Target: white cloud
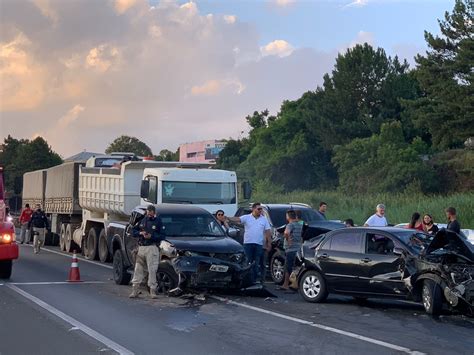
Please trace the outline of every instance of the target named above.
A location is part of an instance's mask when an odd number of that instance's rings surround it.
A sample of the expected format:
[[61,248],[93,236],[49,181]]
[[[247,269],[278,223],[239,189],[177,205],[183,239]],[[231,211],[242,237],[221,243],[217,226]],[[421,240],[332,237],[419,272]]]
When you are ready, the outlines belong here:
[[372,32],[368,32],[364,31],[360,30],[362,31],[359,31],[355,39],[350,43],[349,47],[351,48],[357,45],[357,44],[361,44],[368,43],[368,44],[373,46],[375,44],[375,40],[374,35]]
[[221,85],[220,81],[216,80],[210,80],[205,82],[205,83],[201,85],[193,86],[191,89],[191,93],[193,96],[210,95],[214,95],[218,94],[221,89]]
[[356,0],[343,6],[343,8],[358,7],[363,7],[367,5],[369,1],[370,0]]
[[137,4],[137,0],[115,0],[114,3],[114,7],[116,12],[120,15],[124,14],[127,10],[131,8]]
[[151,37],[154,38],[161,38],[162,36],[162,30],[159,26],[155,25],[151,25],[149,28],[148,32]]
[[297,1],[295,0],[274,0],[275,5],[281,7],[286,7],[292,5]]
[[275,55],[281,57],[285,57],[291,55],[294,49],[287,41],[283,40],[275,40],[260,48],[262,56]]
[[237,18],[235,15],[225,15],[224,17],[224,21],[229,24],[234,24],[236,22]]
[[59,21],[59,17],[57,12],[53,7],[50,0],[31,0],[33,3],[41,12],[46,18],[50,19],[53,24],[53,25],[57,25],[58,21]]
[[119,57],[119,50],[115,47],[106,44],[102,44],[98,46],[91,49],[87,55],[85,60],[85,64],[87,68],[93,68],[100,72],[105,72],[109,70],[114,64],[117,64]]
[[77,104],[58,120],[58,126],[62,129],[66,128],[71,125],[74,121],[76,121],[81,112],[82,112],[86,109],[84,107],[78,104]]

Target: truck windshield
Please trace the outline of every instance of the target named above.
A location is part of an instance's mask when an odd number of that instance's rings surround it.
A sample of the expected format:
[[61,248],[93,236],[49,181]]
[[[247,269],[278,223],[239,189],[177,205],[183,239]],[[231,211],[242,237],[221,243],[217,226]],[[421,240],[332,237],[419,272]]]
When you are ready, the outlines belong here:
[[169,214],[161,214],[160,217],[163,224],[163,231],[166,236],[181,237],[224,237],[225,235],[224,231],[218,224],[212,215],[195,214],[187,215],[179,214],[175,215]]
[[167,181],[163,181],[162,186],[162,203],[178,203],[201,204],[232,204],[236,203],[236,194],[235,183],[205,182],[187,182]]

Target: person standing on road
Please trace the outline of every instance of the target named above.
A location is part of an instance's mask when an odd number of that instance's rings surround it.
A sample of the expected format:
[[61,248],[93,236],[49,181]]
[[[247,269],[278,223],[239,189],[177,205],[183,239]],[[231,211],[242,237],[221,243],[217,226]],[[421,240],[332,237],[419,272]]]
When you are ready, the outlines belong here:
[[21,213],[19,220],[21,227],[20,240],[21,244],[25,244],[23,243],[29,244],[30,240],[30,235],[28,227],[29,222],[32,216],[33,212],[28,203],[27,203]]
[[448,224],[446,229],[454,232],[458,234],[461,234],[461,226],[458,220],[457,219],[456,210],[454,207],[450,207],[445,210],[446,216],[448,220]]
[[157,274],[160,258],[159,245],[164,238],[161,233],[162,229],[162,222],[160,217],[156,216],[156,210],[154,205],[148,205],[146,215],[133,229],[133,236],[138,238],[138,252],[136,256],[136,260],[132,282],[133,287],[132,292],[129,296],[131,298],[136,298],[140,295],[139,287],[145,276],[145,270],[148,270],[148,285],[150,289],[150,298],[154,299],[157,298],[156,290],[157,288]]
[[319,210],[317,212],[320,214],[322,218],[326,220],[327,219],[325,214],[327,210],[327,203],[325,202],[320,202],[319,206]]
[[41,248],[44,244],[46,231],[49,230],[49,223],[47,218],[45,214],[41,209],[41,204],[36,204],[36,210],[32,213],[30,221],[28,223],[28,228],[30,231],[32,226],[33,230],[34,236],[33,242],[34,250],[35,255],[39,253]]
[[286,212],[286,216],[288,223],[284,232],[285,266],[285,276],[283,286],[282,284],[281,289],[285,290],[289,290],[289,283],[290,275],[292,272],[297,252],[298,252],[301,247],[302,243],[302,239],[303,225],[298,220],[296,214],[294,210],[290,210]]
[[434,225],[434,222],[433,217],[429,214],[425,214],[423,218],[423,221],[424,231],[429,234],[435,235],[439,230],[439,229],[435,223]]
[[365,223],[364,226],[375,227],[381,227],[388,226],[388,222],[385,216],[385,205],[381,204],[376,205],[376,213],[369,217]]
[[243,225],[245,229],[243,247],[249,263],[253,264],[252,279],[254,283],[260,277],[261,282],[265,277],[265,269],[260,267],[264,251],[264,249],[268,251],[271,249],[271,227],[266,217],[262,215],[263,208],[260,203],[254,203],[252,206],[252,213],[238,217],[227,217],[231,222],[244,224]]

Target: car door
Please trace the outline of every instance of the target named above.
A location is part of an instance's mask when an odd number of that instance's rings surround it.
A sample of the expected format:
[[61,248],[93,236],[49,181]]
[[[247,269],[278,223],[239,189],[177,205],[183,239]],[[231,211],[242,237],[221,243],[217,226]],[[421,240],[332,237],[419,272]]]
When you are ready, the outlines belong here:
[[359,281],[361,270],[360,260],[363,255],[363,233],[354,229],[346,229],[332,233],[331,235],[318,250],[316,254],[316,259],[325,275],[328,285],[331,290],[342,292],[356,292],[361,288]]
[[364,245],[365,253],[360,261],[360,265],[362,272],[361,280],[366,292],[393,296],[406,296],[407,290],[401,277],[401,273],[399,269],[401,260],[400,256],[393,253],[394,247],[403,248],[402,244],[394,237],[389,234],[376,231],[367,231],[364,236]]

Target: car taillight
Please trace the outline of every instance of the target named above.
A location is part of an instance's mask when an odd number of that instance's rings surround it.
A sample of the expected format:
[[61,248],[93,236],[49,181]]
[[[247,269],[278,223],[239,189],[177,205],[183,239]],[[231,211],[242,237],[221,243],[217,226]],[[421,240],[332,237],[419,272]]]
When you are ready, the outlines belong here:
[[12,235],[10,234],[2,234],[4,235],[0,235],[0,242],[5,243],[10,243],[12,240]]

